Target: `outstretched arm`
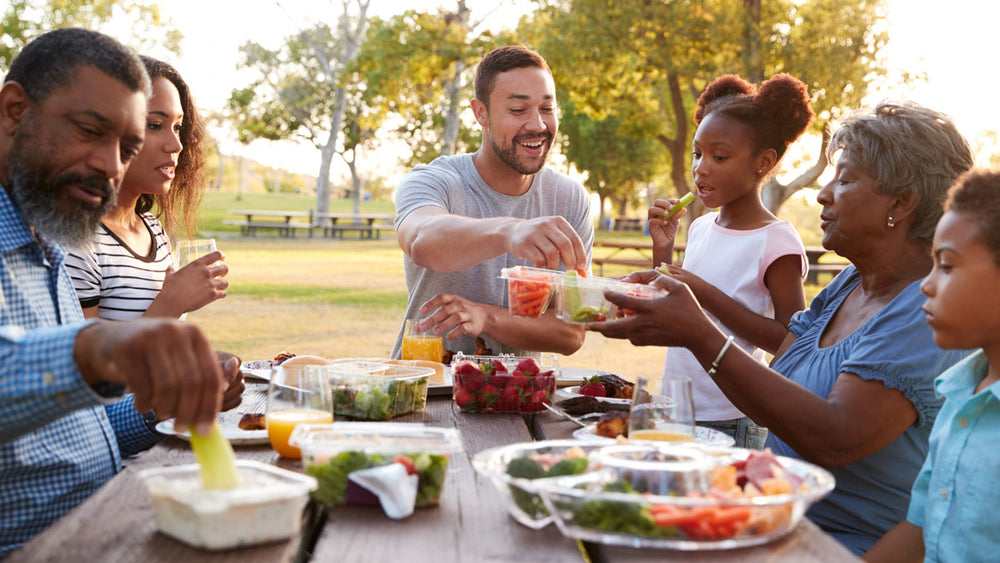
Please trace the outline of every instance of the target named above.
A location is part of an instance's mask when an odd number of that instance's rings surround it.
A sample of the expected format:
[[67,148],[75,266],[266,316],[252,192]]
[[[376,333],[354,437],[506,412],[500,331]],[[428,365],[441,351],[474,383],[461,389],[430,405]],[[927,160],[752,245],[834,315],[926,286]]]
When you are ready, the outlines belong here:
[[444,209],[436,206],[423,206],[409,213],[397,228],[397,238],[402,249],[418,266],[441,272],[456,272],[509,252],[516,257],[530,260],[535,266],[556,269],[561,261],[570,269],[587,268],[587,255],[579,235],[563,217],[553,216],[525,219],[508,217],[472,218],[448,214]]
[[478,336],[485,335],[508,346],[523,349],[558,353],[569,356],[582,346],[585,336],[585,327],[562,322],[551,309],[536,319],[512,316],[506,308],[474,302],[454,294],[439,294],[421,306],[421,314],[434,313],[421,322],[420,329],[433,331],[449,340],[464,335]]

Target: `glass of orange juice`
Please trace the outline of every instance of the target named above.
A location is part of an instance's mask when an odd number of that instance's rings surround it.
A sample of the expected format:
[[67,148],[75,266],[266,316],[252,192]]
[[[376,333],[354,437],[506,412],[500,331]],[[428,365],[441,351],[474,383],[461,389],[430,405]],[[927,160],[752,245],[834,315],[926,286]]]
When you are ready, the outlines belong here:
[[636,440],[649,440],[679,442],[690,442],[694,441],[695,419],[690,378],[669,378],[664,380],[659,393],[650,392],[650,381],[644,377],[638,377],[630,410],[628,438]]
[[401,359],[406,360],[422,360],[438,362],[442,361],[444,348],[442,336],[434,334],[430,331],[421,331],[416,329],[416,325],[422,319],[406,319],[404,326],[404,333],[401,350]]
[[297,459],[301,457],[300,450],[289,445],[289,437],[296,426],[302,423],[329,423],[333,422],[332,392],[326,367],[321,365],[306,365],[284,368],[280,366],[272,367],[268,396],[266,420],[269,441],[274,449],[283,457]]

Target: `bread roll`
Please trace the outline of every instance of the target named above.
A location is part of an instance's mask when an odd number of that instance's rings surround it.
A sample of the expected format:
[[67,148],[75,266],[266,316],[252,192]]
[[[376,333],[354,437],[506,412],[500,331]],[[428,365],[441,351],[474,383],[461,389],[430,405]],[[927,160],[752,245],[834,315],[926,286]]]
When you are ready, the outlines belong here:
[[305,365],[329,365],[331,361],[318,356],[310,355],[298,355],[286,360],[279,365],[286,368]]

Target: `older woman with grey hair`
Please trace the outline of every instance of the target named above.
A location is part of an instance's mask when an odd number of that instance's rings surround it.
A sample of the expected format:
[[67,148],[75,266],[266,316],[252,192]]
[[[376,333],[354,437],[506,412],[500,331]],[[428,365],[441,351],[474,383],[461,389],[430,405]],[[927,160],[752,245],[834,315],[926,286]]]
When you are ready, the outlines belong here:
[[733,404],[771,432],[767,444],[777,454],[799,457],[830,469],[837,479],[836,490],[810,510],[808,517],[859,555],[906,515],[911,485],[927,452],[929,431],[941,403],[932,386],[935,377],[966,354],[960,351],[943,351],[936,346],[921,308],[924,301],[918,284],[932,270],[931,241],[948,186],[974,163],[970,148],[948,117],[917,105],[882,103],[873,112],[852,114],[831,139],[831,157],[838,156],[834,178],[817,194],[822,210],[823,246],[852,262],[812,302],[808,309],[793,315],[786,338],[768,369],[738,348],[705,314],[684,283],[653,271],[631,273],[629,280],[651,283],[670,291],[666,297],[650,300],[609,293],[610,300],[637,313],[625,319],[588,325],[589,329],[639,345],[683,346],[691,350]]

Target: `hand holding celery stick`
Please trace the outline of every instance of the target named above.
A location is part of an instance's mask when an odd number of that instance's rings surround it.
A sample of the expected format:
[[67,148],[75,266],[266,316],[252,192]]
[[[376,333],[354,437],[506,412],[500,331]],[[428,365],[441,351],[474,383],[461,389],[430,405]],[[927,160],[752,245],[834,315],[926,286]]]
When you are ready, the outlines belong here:
[[190,442],[200,467],[203,487],[205,490],[216,489],[233,489],[240,485],[239,476],[236,469],[234,452],[230,443],[222,434],[216,422],[207,436],[200,436],[195,431],[191,431]]

